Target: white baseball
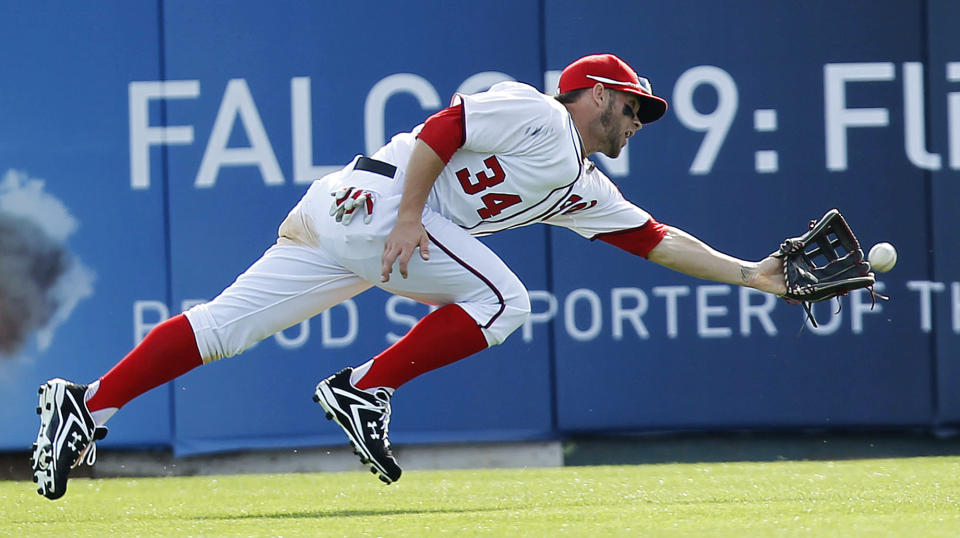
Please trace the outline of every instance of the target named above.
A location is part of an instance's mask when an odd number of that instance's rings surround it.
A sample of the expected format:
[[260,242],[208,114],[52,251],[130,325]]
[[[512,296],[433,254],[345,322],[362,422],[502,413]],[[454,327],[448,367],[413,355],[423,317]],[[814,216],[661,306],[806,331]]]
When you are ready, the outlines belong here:
[[869,251],[868,256],[868,261],[873,269],[879,272],[886,272],[892,269],[895,265],[897,261],[897,252],[893,245],[887,242],[876,243]]

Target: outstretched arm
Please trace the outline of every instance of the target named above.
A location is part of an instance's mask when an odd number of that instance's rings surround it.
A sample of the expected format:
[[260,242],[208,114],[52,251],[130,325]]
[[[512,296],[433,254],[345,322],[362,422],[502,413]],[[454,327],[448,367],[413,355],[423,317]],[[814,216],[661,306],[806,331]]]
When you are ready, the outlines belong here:
[[656,263],[685,274],[704,279],[749,287],[781,296],[786,290],[783,277],[781,260],[770,256],[758,262],[745,261],[717,251],[695,237],[675,227],[668,227],[667,235],[649,252],[647,258]]

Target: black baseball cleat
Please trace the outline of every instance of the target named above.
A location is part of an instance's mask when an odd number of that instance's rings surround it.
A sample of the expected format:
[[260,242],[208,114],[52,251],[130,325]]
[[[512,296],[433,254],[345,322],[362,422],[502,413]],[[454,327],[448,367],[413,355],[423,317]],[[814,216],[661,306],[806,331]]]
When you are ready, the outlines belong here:
[[39,404],[37,409],[41,422],[37,439],[32,448],[32,466],[38,493],[52,500],[62,497],[65,493],[69,471],[85,461],[92,466],[96,459],[95,441],[105,438],[107,428],[96,426],[84,401],[87,386],[75,384],[58,378],[48,381],[39,388]]
[[313,399],[325,409],[327,418],[335,421],[346,433],[362,463],[370,465],[371,471],[387,484],[398,480],[402,472],[395,458],[392,454],[388,437],[388,428],[391,410],[389,392],[384,389],[378,389],[372,393],[358,388],[351,384],[350,379],[353,368],[347,368],[320,382],[317,386]]

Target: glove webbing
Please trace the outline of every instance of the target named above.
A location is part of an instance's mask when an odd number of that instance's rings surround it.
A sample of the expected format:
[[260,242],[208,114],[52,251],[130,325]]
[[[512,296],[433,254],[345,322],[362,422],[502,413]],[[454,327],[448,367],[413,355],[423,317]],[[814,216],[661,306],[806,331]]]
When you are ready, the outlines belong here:
[[[831,209],[819,220],[810,220],[808,227],[808,232],[799,238],[788,239],[781,245],[780,254],[784,257],[792,256],[799,257],[814,271],[822,271],[828,265],[841,259],[838,248],[842,246],[846,253],[842,258],[851,258],[858,262],[863,262],[863,254],[859,243],[849,226],[837,209]],[[799,300],[813,327],[819,326],[812,312],[811,301]],[[888,298],[877,293],[872,284],[865,287],[871,292],[871,311],[875,306],[877,297],[887,300]],[[848,294],[848,290],[838,292],[830,298],[837,298],[839,314],[842,305],[839,296]],[[812,261],[819,256],[823,256],[828,262],[820,268]],[[812,244],[816,245],[813,249],[806,250]]]

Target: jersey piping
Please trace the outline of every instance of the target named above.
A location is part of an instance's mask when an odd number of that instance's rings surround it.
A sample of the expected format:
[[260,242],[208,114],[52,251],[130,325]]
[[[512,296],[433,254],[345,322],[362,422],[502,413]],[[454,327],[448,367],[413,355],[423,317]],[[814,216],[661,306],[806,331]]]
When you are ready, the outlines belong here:
[[582,140],[572,118],[568,115],[567,120],[571,128],[571,142],[579,163],[577,175],[571,183],[553,189],[539,201],[520,212],[500,220],[482,220],[473,226],[469,227],[461,226],[465,230],[472,230],[485,224],[496,224],[514,219],[527,212],[534,210],[549,199],[558,191],[565,189],[567,190],[549,209],[533,218],[514,224],[481,232],[477,235],[487,235],[514,228],[522,227],[541,220],[552,212],[567,196],[583,173],[583,156]]
[[506,308],[506,303],[501,292],[496,287],[492,282],[481,273],[456,255],[450,250],[438,241],[434,236],[427,232],[428,238],[452,259],[482,281],[485,285],[491,289],[497,298],[499,305],[497,312],[492,316],[486,324],[481,325],[482,328],[488,328],[499,318]]

